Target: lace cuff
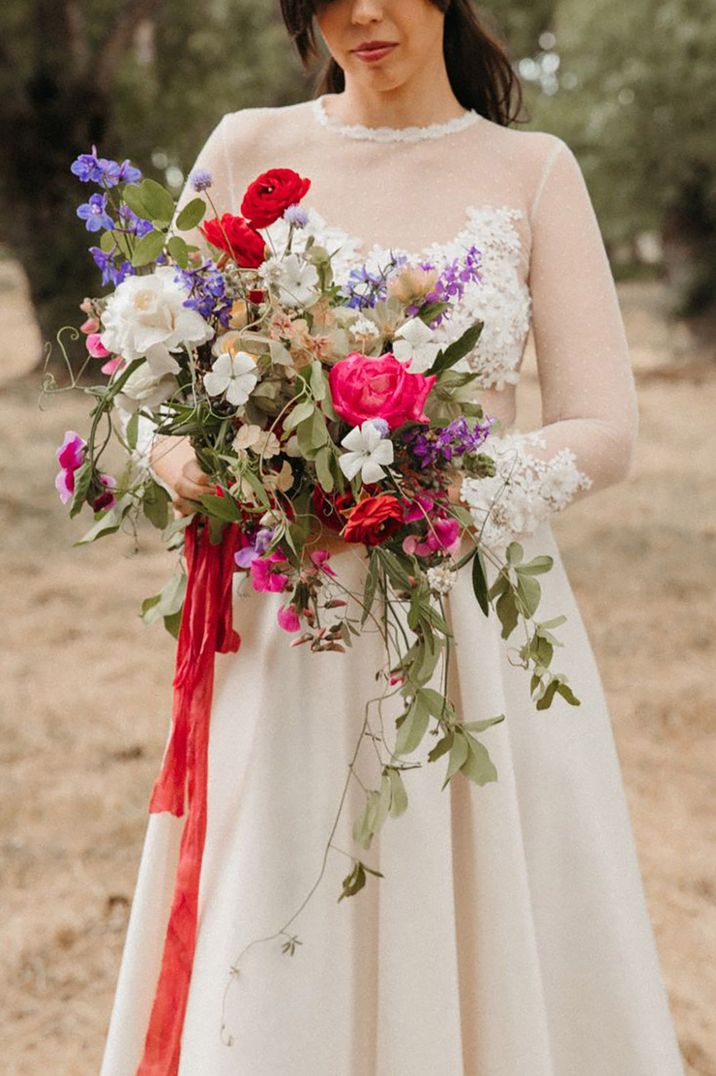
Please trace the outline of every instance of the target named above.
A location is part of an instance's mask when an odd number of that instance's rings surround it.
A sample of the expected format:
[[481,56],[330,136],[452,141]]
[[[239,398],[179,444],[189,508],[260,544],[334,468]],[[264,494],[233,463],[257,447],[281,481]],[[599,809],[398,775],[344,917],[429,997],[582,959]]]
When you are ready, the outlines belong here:
[[538,431],[530,434],[515,433],[489,438],[480,451],[494,459],[496,470],[494,477],[478,479],[466,476],[461,484],[460,497],[469,509],[486,545],[497,550],[503,550],[512,540],[531,533],[552,514],[565,508],[579,492],[591,488],[592,480],[578,469],[574,452],[566,446],[547,459],[527,452],[528,445],[546,451],[547,443],[542,434]]

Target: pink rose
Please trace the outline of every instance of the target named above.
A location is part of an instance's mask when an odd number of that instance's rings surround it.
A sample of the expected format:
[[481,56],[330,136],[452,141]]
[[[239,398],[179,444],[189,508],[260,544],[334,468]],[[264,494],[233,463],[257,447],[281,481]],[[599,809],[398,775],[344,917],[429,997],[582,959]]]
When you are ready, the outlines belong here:
[[436,379],[435,375],[427,376],[420,373],[410,373],[405,364],[396,359],[392,353],[386,353],[376,358],[368,357],[354,351],[332,367],[328,375],[334,408],[338,415],[353,426],[357,426],[367,419],[383,418],[392,430],[408,421],[429,422],[422,409]]

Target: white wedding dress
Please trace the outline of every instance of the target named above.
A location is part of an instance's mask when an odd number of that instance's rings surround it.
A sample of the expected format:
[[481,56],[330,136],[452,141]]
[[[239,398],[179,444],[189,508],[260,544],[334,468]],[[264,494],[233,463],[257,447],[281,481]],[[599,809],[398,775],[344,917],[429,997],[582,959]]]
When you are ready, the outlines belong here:
[[[336,902],[351,860],[331,849],[323,882],[290,929],[301,941],[294,956],[281,952],[281,939],[256,944],[242,956],[238,978],[229,969],[244,946],[279,929],[302,902],[317,875],[366,701],[376,693],[374,671],[382,665],[381,643],[369,633],[344,655],[292,648],[274,619],[282,596],[242,590],[235,596],[235,625],[243,638],[239,653],[217,656],[209,752],[208,825],[200,885],[198,937],[181,1044],[180,1076],[675,1076],[683,1072],[646,906],[612,731],[593,655],[549,526],[549,513],[626,475],[636,430],[636,406],[623,327],[605,251],[582,174],[569,148],[553,135],[502,128],[470,112],[439,126],[393,129],[340,126],[331,116],[332,98],[279,108],[245,110],[223,117],[196,162],[213,173],[216,208],[237,213],[245,185],[267,167],[291,167],[310,179],[308,233],[334,251],[340,278],[364,262],[378,264],[390,248],[443,264],[474,244],[482,254],[481,282],[467,286],[460,313],[444,329],[452,336],[478,315],[486,324],[476,351],[485,410],[510,427],[526,333],[534,327],[544,422],[538,439],[515,434],[495,443],[519,454],[523,477],[494,526],[519,533],[527,555],[553,555],[538,619],[567,614],[555,662],[583,703],[576,709],[557,697],[549,711],[536,712],[525,671],[510,664],[496,616],[483,617],[464,573],[446,601],[456,644],[450,693],[464,721],[506,713],[506,720],[482,734],[500,776],[480,789],[459,777],[441,792],[445,759],[407,773],[408,812],[387,822],[367,854],[352,843],[351,826],[365,799],[355,780],[334,843],[383,873],[352,899]],[[141,1058],[169,914],[183,818],[150,815],[101,1074],[132,1076]],[[356,589],[362,585],[362,547],[346,548],[332,557],[333,567]],[[366,746],[357,770],[375,788],[374,756]]]

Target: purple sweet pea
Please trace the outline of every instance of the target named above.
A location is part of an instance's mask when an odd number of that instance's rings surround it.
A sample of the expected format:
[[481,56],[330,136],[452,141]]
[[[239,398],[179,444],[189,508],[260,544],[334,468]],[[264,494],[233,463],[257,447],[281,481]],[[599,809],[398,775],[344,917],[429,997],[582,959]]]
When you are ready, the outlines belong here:
[[269,545],[273,537],[274,532],[273,528],[262,528],[255,534],[252,543],[233,554],[236,563],[240,568],[247,569],[251,567],[254,560],[265,552]]
[[113,230],[114,224],[106,209],[107,198],[106,194],[92,194],[87,202],[79,206],[76,211],[78,217],[83,220],[88,231],[96,232],[102,229]]

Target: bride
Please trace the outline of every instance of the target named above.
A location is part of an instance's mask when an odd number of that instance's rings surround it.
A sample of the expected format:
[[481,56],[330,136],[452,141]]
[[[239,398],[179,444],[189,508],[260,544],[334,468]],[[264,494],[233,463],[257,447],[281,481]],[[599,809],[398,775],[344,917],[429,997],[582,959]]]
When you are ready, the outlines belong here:
[[[290,649],[274,628],[279,595],[236,593],[233,616],[243,641],[239,652],[218,655],[209,742],[208,815],[193,945],[177,949],[174,901],[183,819],[164,813],[150,815],[101,1073],[105,1076],[569,1076],[675,1076],[683,1072],[649,921],[616,751],[595,660],[550,529],[551,514],[627,475],[638,418],[624,331],[608,261],[582,173],[568,145],[550,134],[512,128],[517,87],[509,63],[466,0],[281,0],[286,26],[304,62],[313,56],[318,31],[331,54],[318,98],[292,106],[240,110],[222,117],[200,154],[195,168],[210,172],[218,211],[238,213],[242,190],[260,171],[286,166],[311,179],[300,243],[314,239],[337,253],[333,263],[344,286],[377,269],[390,251],[444,267],[473,245],[480,251],[480,279],[469,281],[447,331],[455,336],[478,317],[486,326],[466,364],[479,371],[480,402],[502,425],[490,442],[498,470],[513,478],[499,503],[484,503],[468,477],[454,493],[486,523],[495,542],[518,536],[527,557],[549,553],[556,563],[544,580],[543,618],[567,613],[560,663],[582,704],[577,709],[558,696],[548,711],[536,713],[524,672],[512,665],[495,616],[483,617],[462,572],[446,603],[456,646],[450,695],[465,722],[506,714],[485,736],[500,779],[479,789],[462,780],[441,791],[442,774],[425,764],[411,774],[411,809],[387,824],[371,848],[370,866],[383,873],[352,900],[336,903],[363,791],[355,781],[320,884],[311,896],[365,700],[374,693],[379,641],[365,634],[345,656]],[[186,440],[156,438],[146,462],[171,491],[177,512],[189,513],[208,482]],[[529,327],[534,331],[543,409],[541,429],[526,434],[514,429],[516,384]],[[334,542],[333,563],[352,589],[361,586],[361,547]]]

